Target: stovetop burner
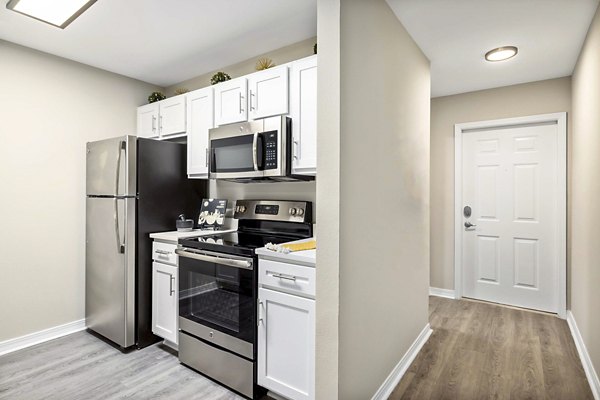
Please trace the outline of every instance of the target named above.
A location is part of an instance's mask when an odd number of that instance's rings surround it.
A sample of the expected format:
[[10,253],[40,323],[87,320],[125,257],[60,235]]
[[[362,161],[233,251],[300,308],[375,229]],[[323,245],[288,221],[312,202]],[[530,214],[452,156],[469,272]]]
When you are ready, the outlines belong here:
[[310,202],[298,202],[262,200],[237,200],[234,217],[238,220],[238,231],[227,233],[216,232],[212,235],[180,239],[179,243],[181,247],[185,247],[242,256],[254,256],[254,250],[263,247],[269,243],[278,244],[311,237],[312,233],[312,206]]
[[279,235],[271,233],[253,233],[237,231],[238,232],[223,233],[207,236],[185,239],[180,239],[179,243],[184,247],[208,250],[229,254],[244,255],[250,256],[254,255],[254,250],[263,247],[269,243],[279,244],[300,239],[299,237],[293,236]]

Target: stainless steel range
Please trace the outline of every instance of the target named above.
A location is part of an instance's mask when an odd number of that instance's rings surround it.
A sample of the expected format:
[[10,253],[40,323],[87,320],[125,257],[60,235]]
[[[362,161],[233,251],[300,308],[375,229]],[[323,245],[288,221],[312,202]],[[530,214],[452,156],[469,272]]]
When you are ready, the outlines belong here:
[[238,219],[238,231],[231,233],[217,233],[199,238],[180,239],[176,252],[179,256],[179,358],[181,362],[249,398],[257,398],[264,392],[256,385],[258,260],[254,250],[270,243],[277,244],[312,237],[312,206],[310,202],[294,201],[237,200],[233,217]]

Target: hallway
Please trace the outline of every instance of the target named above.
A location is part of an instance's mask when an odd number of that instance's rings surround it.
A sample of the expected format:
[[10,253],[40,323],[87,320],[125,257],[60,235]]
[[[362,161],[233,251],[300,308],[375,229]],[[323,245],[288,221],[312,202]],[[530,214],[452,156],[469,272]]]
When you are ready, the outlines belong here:
[[584,400],[593,398],[574,343],[566,321],[550,315],[514,309],[481,302],[430,297],[430,323],[434,332],[392,394],[389,400],[412,399],[426,400],[451,399],[469,400],[482,399],[529,399]]

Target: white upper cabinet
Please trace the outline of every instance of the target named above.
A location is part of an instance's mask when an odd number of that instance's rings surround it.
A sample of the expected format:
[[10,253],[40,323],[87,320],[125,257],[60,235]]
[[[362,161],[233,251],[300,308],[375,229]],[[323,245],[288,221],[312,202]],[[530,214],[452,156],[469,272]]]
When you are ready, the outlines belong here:
[[215,106],[215,126],[247,121],[248,116],[247,103],[247,81],[246,77],[241,77],[224,82],[214,86]]
[[300,175],[316,175],[317,161],[317,56],[316,55],[291,63],[290,92],[290,114],[292,121],[292,129],[293,143],[292,151],[293,155],[292,168],[292,173]]
[[159,136],[158,127],[159,107],[159,103],[152,103],[137,108],[137,136],[145,138],[155,138]]
[[248,76],[249,98],[248,97],[249,107],[249,119],[253,120],[278,115],[288,114],[289,110],[288,97],[288,67],[285,65],[261,71]]
[[214,104],[213,87],[208,87],[187,93],[187,148],[188,152],[187,165],[187,170],[189,178],[208,178],[209,162],[208,154],[209,146],[209,129],[214,128]]
[[179,134],[186,132],[186,95],[179,95],[160,101],[159,103],[160,107],[159,114],[159,129],[161,137]]

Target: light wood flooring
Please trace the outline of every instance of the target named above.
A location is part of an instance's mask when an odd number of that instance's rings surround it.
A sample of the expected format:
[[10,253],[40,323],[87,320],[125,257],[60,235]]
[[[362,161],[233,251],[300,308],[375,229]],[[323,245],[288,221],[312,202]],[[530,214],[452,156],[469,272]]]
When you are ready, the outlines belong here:
[[551,315],[509,308],[487,303],[464,300],[453,300],[435,297],[430,297],[430,323],[434,332],[417,357],[391,396],[390,400],[410,399],[423,400],[458,399],[462,400],[501,399],[524,400],[529,399],[594,400],[566,321]]
[[[460,301],[431,297],[430,302],[430,321],[434,332],[391,396],[390,400],[410,399],[421,400],[457,399],[464,400],[497,399],[524,400],[528,399],[593,400],[588,384],[566,322],[553,316],[508,308],[480,302]],[[161,344],[125,354],[87,332],[80,332],[0,357],[0,399],[20,400],[55,399],[65,400],[80,399],[174,399],[237,400],[242,398],[180,364],[176,356]]]
[[54,399],[66,400],[125,399],[145,400],[156,399],[172,399],[239,400],[243,398],[180,364],[177,357],[167,348],[160,344],[153,345],[141,350],[134,350],[125,354],[90,333],[83,331],[9,354],[0,357],[0,399],[21,400]]

